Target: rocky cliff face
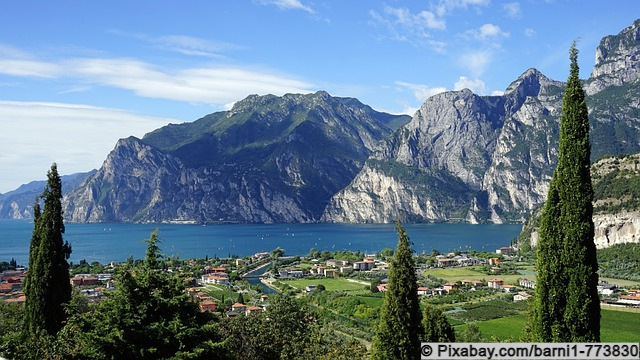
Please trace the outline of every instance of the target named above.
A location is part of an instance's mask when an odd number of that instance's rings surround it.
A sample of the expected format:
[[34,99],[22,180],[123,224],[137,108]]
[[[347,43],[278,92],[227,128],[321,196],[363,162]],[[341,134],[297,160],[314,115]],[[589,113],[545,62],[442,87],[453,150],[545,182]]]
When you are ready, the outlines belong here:
[[325,212],[323,220],[342,222],[389,222],[395,220],[400,212],[412,219],[420,221],[465,221],[475,223],[490,220],[496,222],[521,220],[524,215],[540,202],[546,193],[551,167],[555,164],[559,110],[563,84],[549,79],[534,69],[530,69],[510,85],[503,96],[478,96],[467,90],[439,94],[428,99],[409,123],[380,145],[370,158],[366,166],[351,184],[332,199]]
[[[604,248],[623,243],[640,243],[640,153],[626,156],[605,157],[595,162],[591,167],[591,174],[594,193],[594,212],[593,219],[595,231],[594,240],[597,248]],[[528,243],[535,247],[539,238],[538,227],[543,207],[539,207],[537,211],[526,222],[518,241]]]
[[[339,222],[393,222],[400,212],[413,221],[521,222],[525,220],[533,210],[545,201],[549,183],[557,162],[557,145],[564,83],[549,79],[535,69],[529,69],[508,87],[503,96],[478,96],[466,90],[435,95],[427,100],[409,123],[395,133],[378,148],[352,183],[332,198],[323,214],[323,220]],[[590,94],[587,100],[591,123],[592,160],[607,155],[640,152],[640,84],[638,80],[640,31],[640,20],[636,22],[616,36],[608,36],[602,40],[592,76],[584,83]],[[425,185],[426,178],[433,179],[433,184]]]
[[328,199],[351,181],[361,168],[374,146],[391,132],[386,123],[402,122],[407,117],[378,113],[354,99],[335,98],[324,92],[306,95],[292,94],[282,97],[253,95],[235,105],[230,111],[211,114],[192,123],[166,126],[147,135],[142,139],[130,138],[119,141],[98,172],[65,198],[65,214],[71,222],[152,222],[175,221],[216,222],[312,222],[318,220]]
[[611,86],[621,86],[629,83],[633,83],[640,79],[640,19],[634,22],[631,26],[625,29],[619,34],[615,36],[607,36],[602,39],[596,50],[595,61],[595,65],[589,81],[585,87],[586,95],[593,95]]
[[617,244],[630,243],[640,243],[640,212],[636,211],[634,212],[624,212],[613,214],[598,214],[593,217],[595,232],[594,241],[597,248],[606,248]]

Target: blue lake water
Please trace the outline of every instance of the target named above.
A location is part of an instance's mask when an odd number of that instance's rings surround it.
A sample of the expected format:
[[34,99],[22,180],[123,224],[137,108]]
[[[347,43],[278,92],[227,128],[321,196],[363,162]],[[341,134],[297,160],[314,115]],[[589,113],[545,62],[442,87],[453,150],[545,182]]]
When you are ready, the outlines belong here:
[[[83,259],[89,262],[96,261],[103,263],[126,260],[130,255],[139,260],[145,256],[146,240],[152,231],[157,228],[161,239],[160,247],[163,254],[183,258],[226,257],[230,255],[245,256],[279,247],[285,250],[285,255],[306,255],[310,248],[333,251],[340,250],[360,250],[366,253],[375,253],[387,247],[396,249],[397,235],[393,224],[251,224],[213,225],[140,224],[66,224],[64,239],[72,245],[71,261],[76,263]],[[508,245],[520,232],[522,225],[516,224],[497,225],[493,224],[472,225],[468,224],[404,224],[416,252],[430,252],[434,249],[444,252],[459,250],[495,251],[499,247]],[[33,227],[29,221],[13,220],[0,220],[0,261],[8,261],[14,258],[20,265],[27,265],[29,244]]]

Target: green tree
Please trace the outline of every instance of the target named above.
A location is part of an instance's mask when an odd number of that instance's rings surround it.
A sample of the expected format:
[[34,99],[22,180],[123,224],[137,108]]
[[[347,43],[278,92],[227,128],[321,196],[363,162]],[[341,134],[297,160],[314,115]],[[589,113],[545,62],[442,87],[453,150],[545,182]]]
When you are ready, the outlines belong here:
[[414,359],[419,356],[420,342],[419,336],[422,332],[420,305],[417,293],[417,279],[415,267],[412,255],[411,242],[399,219],[395,225],[398,232],[398,245],[390,264],[388,275],[388,285],[380,312],[380,318],[372,345],[372,355],[374,359]]
[[482,342],[482,336],[480,330],[476,324],[474,323],[468,323],[465,329],[461,335],[459,341],[464,342]]
[[455,332],[453,328],[449,323],[445,315],[442,310],[428,303],[424,305],[422,324],[424,331],[420,339],[423,342],[455,342]]
[[533,341],[550,342],[598,342],[600,338],[600,309],[597,291],[598,269],[594,240],[593,209],[592,205],[593,195],[590,171],[589,120],[577,62],[578,51],[574,43],[570,50],[570,73],[563,99],[560,131],[558,164],[550,184],[547,199],[540,222],[540,238],[537,251],[537,284],[530,328]]
[[[48,180],[44,190],[34,205],[34,228],[30,245],[28,270],[24,290],[26,296],[23,335],[28,338],[38,339],[43,331],[52,336],[56,335],[67,318],[64,306],[71,298],[71,290],[68,259],[71,253],[71,248],[68,242],[63,241],[64,228],[62,205],[62,186],[55,162],[47,173]],[[44,205],[42,212],[39,203],[42,198]]]
[[226,358],[224,344],[218,341],[220,337],[217,324],[209,313],[203,313],[188,294],[183,278],[161,271],[158,234],[155,230],[147,241],[146,261],[140,266],[128,265],[116,275],[116,290],[108,293],[106,297],[92,313],[73,318],[69,325],[72,338],[83,345],[75,358],[108,359],[213,359]]
[[247,316],[238,316],[224,321],[224,332],[228,340],[229,350],[236,359],[289,359],[298,358],[303,352],[309,336],[307,315],[304,309],[297,304],[294,298],[280,294],[275,294],[270,297],[270,302],[266,313],[251,314]]

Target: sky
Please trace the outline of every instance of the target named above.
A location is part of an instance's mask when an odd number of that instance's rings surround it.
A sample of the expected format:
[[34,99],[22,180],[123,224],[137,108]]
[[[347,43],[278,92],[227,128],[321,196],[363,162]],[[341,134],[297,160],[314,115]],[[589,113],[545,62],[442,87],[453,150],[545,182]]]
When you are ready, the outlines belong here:
[[480,95],[499,94],[524,71],[533,67],[552,79],[564,81],[568,76],[569,65],[568,52],[573,40],[577,40],[582,78],[587,78],[593,69],[595,50],[603,36],[616,34],[640,17],[640,1],[634,0],[424,0],[420,1],[270,0],[213,1],[209,0],[0,1],[0,193],[8,192],[27,182],[44,178],[53,161],[62,175],[98,169],[119,138],[138,137],[167,124],[193,121],[210,113],[230,109],[234,103],[252,94],[312,93],[323,89],[334,96],[353,97],[379,111],[412,115],[428,97],[441,92],[468,88]]

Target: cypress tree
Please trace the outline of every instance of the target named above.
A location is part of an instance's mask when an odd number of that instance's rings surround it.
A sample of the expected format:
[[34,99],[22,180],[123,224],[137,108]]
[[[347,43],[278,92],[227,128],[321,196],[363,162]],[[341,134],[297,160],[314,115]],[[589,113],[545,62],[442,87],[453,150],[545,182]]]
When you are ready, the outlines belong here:
[[540,238],[537,251],[537,278],[535,302],[532,315],[531,332],[533,340],[545,342],[600,342],[600,306],[597,292],[598,268],[594,241],[593,208],[593,194],[590,172],[589,120],[577,62],[578,51],[574,42],[570,50],[570,73],[563,99],[560,127],[559,158],[550,186],[540,225]]
[[34,228],[30,246],[28,270],[25,282],[25,290],[26,300],[25,304],[24,335],[33,336],[43,331],[54,336],[62,327],[67,317],[64,306],[71,298],[71,290],[68,259],[72,250],[68,243],[62,240],[65,229],[63,221],[61,180],[57,171],[57,166],[54,162],[47,174],[48,179],[46,187],[40,197],[44,203],[44,209],[40,211],[39,198],[34,206]]
[[395,227],[398,232],[398,244],[388,272],[388,288],[380,312],[380,319],[372,346],[372,354],[374,359],[416,359],[420,353],[420,334],[422,334],[422,316],[417,291],[417,278],[411,248],[412,243],[399,219]]

